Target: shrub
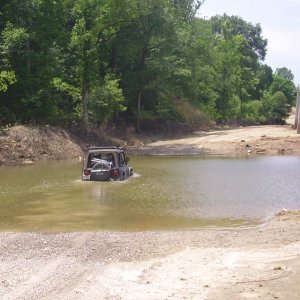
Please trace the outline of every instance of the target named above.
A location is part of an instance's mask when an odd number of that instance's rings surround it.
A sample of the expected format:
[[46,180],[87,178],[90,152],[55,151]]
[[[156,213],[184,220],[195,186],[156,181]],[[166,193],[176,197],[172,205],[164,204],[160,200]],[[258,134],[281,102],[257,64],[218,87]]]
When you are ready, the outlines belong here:
[[287,99],[284,93],[282,92],[275,92],[275,94],[271,95],[267,92],[264,96],[262,109],[268,123],[275,124],[281,124],[285,122],[284,120],[288,115],[288,110],[289,108],[287,104]]

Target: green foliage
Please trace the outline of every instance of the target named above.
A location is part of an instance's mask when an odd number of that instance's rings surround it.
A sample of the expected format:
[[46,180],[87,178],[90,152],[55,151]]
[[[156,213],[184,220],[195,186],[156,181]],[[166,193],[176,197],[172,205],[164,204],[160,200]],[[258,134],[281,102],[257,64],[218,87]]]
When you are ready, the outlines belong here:
[[122,91],[119,87],[119,79],[115,78],[114,74],[107,74],[104,79],[103,84],[96,87],[91,96],[92,100],[92,113],[94,117],[94,121],[99,124],[102,121],[111,118],[114,113],[125,111],[127,109],[124,105],[124,97]]
[[283,77],[275,74],[273,77],[273,82],[271,86],[270,85],[270,90],[271,94],[275,94],[277,92],[282,92],[285,96],[287,100],[287,104],[291,106],[295,105],[296,96],[297,92],[295,84],[290,80]]
[[70,96],[71,96],[74,102],[80,100],[80,92],[79,88],[72,85],[66,82],[65,82],[60,78],[53,78],[52,84],[57,90]]
[[285,118],[288,116],[288,112],[287,99],[283,92],[279,91],[280,92],[275,92],[275,94],[270,94],[269,92],[265,92],[262,104],[262,111],[266,119],[266,122],[273,124],[283,123]]
[[162,94],[161,93],[160,98],[158,105],[156,107],[156,111],[159,118],[166,120],[175,120],[179,118],[178,112],[176,111],[176,107],[170,96],[172,95],[169,95]]
[[2,62],[9,64],[11,57],[19,52],[21,52],[21,53],[25,51],[25,42],[29,39],[29,35],[24,28],[16,28],[11,22],[7,22],[5,27],[2,32],[2,42],[0,47]]
[[29,0],[25,1],[11,0],[0,3],[0,123],[19,122],[35,122],[66,123],[81,120],[87,132],[90,125],[97,125],[113,118],[123,118],[130,122],[136,121],[137,131],[144,120],[157,118],[196,124],[206,122],[212,119],[218,122],[245,121],[250,123],[265,122],[281,122],[285,117],[289,107],[295,103],[296,90],[294,85],[292,72],[286,68],[277,69],[275,75],[270,67],[262,63],[266,53],[267,41],[263,38],[260,25],[253,25],[236,16],[217,16],[207,20],[197,18],[196,14],[204,1],[182,0],[130,0],[126,1],[110,0]]
[[244,121],[250,124],[255,124],[266,123],[267,119],[265,115],[263,113],[263,105],[262,101],[258,100],[253,100],[255,101],[250,101],[245,104],[244,109]]
[[216,103],[219,114],[219,120],[227,120],[244,119],[244,109],[245,103],[251,99],[259,80],[256,75],[258,69],[259,63],[258,59],[264,57],[265,46],[265,42],[260,36],[260,27],[255,27],[239,18],[235,17],[229,17],[225,15],[222,17],[216,17],[212,18],[212,22],[216,35],[219,58],[218,64],[220,77],[220,97]]
[[285,67],[281,67],[283,68],[277,68],[275,74],[280,76],[290,81],[293,81],[294,80],[294,76],[291,70]]
[[176,11],[176,15],[181,19],[186,20],[190,20],[194,18],[196,13],[204,2],[206,0],[195,0],[197,1],[191,0],[172,0],[174,7]]
[[254,90],[251,94],[252,98],[257,99],[261,99],[265,90],[269,89],[273,81],[273,73],[272,68],[266,65],[262,64],[260,64],[256,72],[257,83]]
[[216,16],[211,19],[215,33],[220,36],[226,39],[230,39],[236,36],[242,36],[246,42],[246,53],[253,58],[255,63],[256,59],[264,60],[266,53],[267,40],[262,38],[262,30],[259,24],[254,25],[248,22],[237,16],[229,16],[225,14],[222,16]]
[[7,90],[9,86],[10,85],[16,82],[16,80],[14,72],[10,71],[0,71],[0,92],[3,91],[3,92],[7,91]]
[[271,109],[271,118],[276,124],[277,122],[279,123],[288,116],[287,107],[287,99],[284,93],[280,91],[277,91],[271,98],[271,104],[272,102]]
[[[57,78],[53,78],[52,83],[55,92],[52,92],[51,95],[52,99],[55,101],[57,108],[56,113],[64,112],[61,119],[69,123],[73,121],[79,122],[82,118],[81,94],[80,88],[69,83],[64,81],[60,78],[55,77]],[[53,118],[57,121],[57,117]]]

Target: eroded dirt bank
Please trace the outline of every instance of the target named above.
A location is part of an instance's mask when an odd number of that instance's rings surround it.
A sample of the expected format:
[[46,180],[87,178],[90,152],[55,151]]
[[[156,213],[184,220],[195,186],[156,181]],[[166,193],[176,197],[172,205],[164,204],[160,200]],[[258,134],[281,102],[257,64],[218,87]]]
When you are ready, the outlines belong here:
[[6,129],[0,130],[0,164],[23,164],[36,162],[42,160],[55,160],[81,157],[84,153],[86,144],[92,144],[101,146],[106,145],[127,146],[128,154],[151,155],[259,155],[265,154],[270,155],[300,155],[300,135],[293,129],[291,125],[283,126],[255,126],[235,128],[219,128],[206,131],[201,131],[171,139],[165,138],[157,134],[149,135],[137,135],[132,132],[126,132],[122,133],[117,130],[110,132],[97,132],[88,139],[83,139],[76,135],[64,129],[46,126],[32,127],[34,126],[16,126]]
[[73,158],[81,156],[83,151],[80,141],[70,134],[70,133],[63,129],[46,126],[26,126],[20,125],[0,130],[0,164],[10,165],[13,164],[31,163],[42,160],[55,160]]
[[120,232],[46,233],[0,233],[0,299],[7,299],[299,299],[300,291],[299,281],[300,273],[300,212],[284,212],[269,221],[263,226],[245,229],[209,229],[197,230],[124,233]]

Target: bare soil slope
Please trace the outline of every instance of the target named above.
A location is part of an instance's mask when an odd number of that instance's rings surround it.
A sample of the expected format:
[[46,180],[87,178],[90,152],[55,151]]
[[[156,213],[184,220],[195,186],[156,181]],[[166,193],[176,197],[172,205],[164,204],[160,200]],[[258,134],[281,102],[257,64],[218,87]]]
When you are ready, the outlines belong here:
[[14,126],[0,131],[0,164],[8,164],[29,163],[40,160],[54,160],[72,158],[78,157],[82,155],[82,149],[78,140],[67,131],[59,128],[54,128],[47,126],[23,126]]

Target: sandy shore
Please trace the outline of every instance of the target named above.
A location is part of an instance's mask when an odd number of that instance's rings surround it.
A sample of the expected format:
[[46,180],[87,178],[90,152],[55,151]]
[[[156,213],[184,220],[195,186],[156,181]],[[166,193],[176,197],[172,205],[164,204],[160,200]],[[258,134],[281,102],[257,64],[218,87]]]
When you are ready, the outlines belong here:
[[134,147],[128,148],[130,152],[135,154],[154,155],[243,155],[261,155],[265,154],[272,155],[300,155],[300,135],[289,125],[282,126],[270,125],[268,126],[254,126],[234,128],[221,128],[213,130],[196,132],[180,138],[164,140],[159,140],[140,147]]
[[262,226],[242,229],[208,229],[189,231],[123,232],[42,233],[0,233],[0,299],[7,299],[299,299],[300,291],[299,281],[300,275],[300,212],[283,212]]
[[295,120],[295,108],[293,108],[292,113],[286,121],[286,125],[268,125],[241,127],[236,128],[228,127],[222,127],[212,130],[195,132],[178,138],[162,140],[158,140],[139,147],[130,147],[129,151],[134,154],[157,155],[229,155],[233,156],[256,155],[300,155],[300,136],[294,128]]

